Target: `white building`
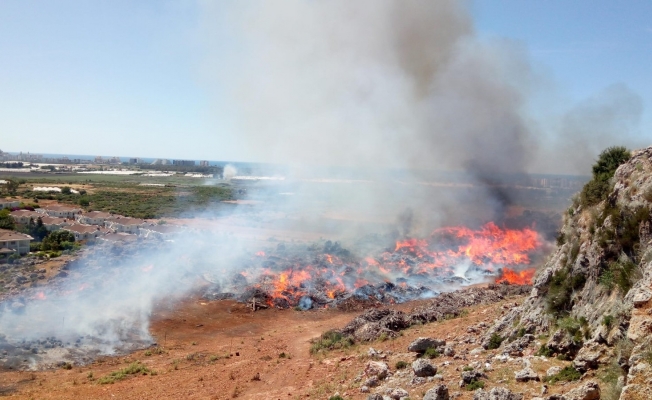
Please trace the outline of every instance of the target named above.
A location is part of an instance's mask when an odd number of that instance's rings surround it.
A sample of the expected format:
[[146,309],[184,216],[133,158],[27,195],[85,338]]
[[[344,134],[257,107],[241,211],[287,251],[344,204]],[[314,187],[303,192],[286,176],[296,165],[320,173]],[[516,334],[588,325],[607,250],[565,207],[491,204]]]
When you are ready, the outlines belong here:
[[23,255],[30,253],[30,243],[33,239],[31,236],[10,230],[0,229],[0,250],[4,255],[9,254],[9,255],[17,253]]
[[80,208],[64,205],[48,205],[36,210],[39,212],[44,213],[52,217],[66,218],[71,219],[75,219],[78,215],[82,214],[82,209]]
[[75,236],[75,240],[78,241],[84,240],[85,241],[93,241],[99,237],[103,236],[108,233],[107,229],[98,226],[90,225],[76,224],[64,227],[61,229],[71,232]]
[[35,211],[25,210],[18,210],[10,212],[10,215],[14,222],[18,224],[27,225],[32,218],[35,222],[39,217],[43,217],[43,215]]
[[0,209],[11,208],[16,208],[20,206],[20,201],[11,199],[1,198],[0,199]]
[[143,228],[152,224],[144,220],[129,217],[119,216],[112,216],[111,218],[107,218],[105,222],[105,227],[117,233],[124,233],[139,234],[141,228]]
[[95,225],[104,226],[107,219],[114,217],[115,216],[107,212],[97,211],[93,211],[86,213],[82,214],[78,214],[77,221],[82,224]]

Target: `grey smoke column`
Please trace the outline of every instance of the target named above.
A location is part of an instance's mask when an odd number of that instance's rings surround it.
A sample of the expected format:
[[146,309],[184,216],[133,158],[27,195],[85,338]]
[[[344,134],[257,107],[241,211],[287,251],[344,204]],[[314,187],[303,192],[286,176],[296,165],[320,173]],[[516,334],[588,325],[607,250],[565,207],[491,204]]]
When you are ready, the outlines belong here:
[[221,113],[227,108],[250,156],[267,161],[337,165],[380,165],[406,168],[477,169],[483,172],[517,172],[523,170],[531,140],[521,109],[524,102],[523,90],[527,86],[529,67],[519,48],[508,42],[481,42],[476,38],[464,1],[397,1],[379,0],[336,1],[237,2],[207,5],[206,34],[208,43],[230,43],[208,53],[207,71],[216,87],[230,104],[220,104]]

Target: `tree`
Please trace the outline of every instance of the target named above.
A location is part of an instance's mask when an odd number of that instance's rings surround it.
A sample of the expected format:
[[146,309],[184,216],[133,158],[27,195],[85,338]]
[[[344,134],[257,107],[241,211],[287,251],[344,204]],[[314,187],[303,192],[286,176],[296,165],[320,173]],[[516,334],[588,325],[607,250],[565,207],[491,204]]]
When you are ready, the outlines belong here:
[[71,232],[62,230],[52,232],[47,236],[43,239],[42,250],[47,251],[49,250],[54,251],[64,250],[72,247],[72,245],[75,241],[75,237]]
[[38,217],[36,221],[31,217],[28,226],[28,233],[37,241],[42,241],[48,234],[47,230],[43,224],[41,217]]
[[67,186],[64,186],[63,188],[62,186],[61,193],[67,195],[71,194],[71,188]]
[[0,227],[1,229],[5,229],[14,230],[15,228],[15,224],[10,214],[10,213],[9,209],[3,209],[1,210],[0,211]]
[[614,146],[608,148],[601,152],[596,163],[592,166],[593,178],[583,188],[580,195],[581,204],[584,206],[591,206],[599,203],[607,197],[611,189],[611,185],[610,181],[618,167],[629,160],[631,156],[630,151],[621,146]]
[[9,193],[14,194],[15,194],[19,186],[19,182],[14,179],[8,179],[6,185],[6,187]]
[[89,198],[83,197],[79,199],[79,204],[84,207],[88,207],[90,203],[88,199]]
[[598,159],[592,168],[594,178],[599,177],[607,177],[609,180],[613,175],[618,167],[629,160],[631,156],[631,152],[626,148],[622,146],[614,146],[606,149],[599,155]]

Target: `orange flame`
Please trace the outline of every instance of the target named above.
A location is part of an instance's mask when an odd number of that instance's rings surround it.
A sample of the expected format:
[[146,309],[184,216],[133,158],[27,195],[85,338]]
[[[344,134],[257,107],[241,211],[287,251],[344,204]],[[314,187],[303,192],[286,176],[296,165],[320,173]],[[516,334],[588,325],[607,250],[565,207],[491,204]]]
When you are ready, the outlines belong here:
[[525,285],[532,284],[532,278],[534,277],[536,270],[534,269],[528,269],[520,271],[515,271],[511,269],[507,268],[503,268],[502,273],[500,277],[496,279],[496,283],[500,283],[504,282],[512,284]]
[[[380,254],[371,255],[358,261],[343,260],[334,255],[324,254],[314,259],[314,264],[304,264],[297,260],[294,267],[280,271],[274,270],[274,266],[266,266],[262,271],[264,278],[261,285],[268,296],[269,305],[290,306],[297,303],[301,297],[313,293],[315,289],[330,299],[334,299],[344,292],[349,292],[366,285],[379,283],[383,281],[395,282],[396,278],[452,276],[456,267],[466,262],[480,267],[486,272],[491,273],[502,268],[502,275],[495,281],[519,284],[531,284],[535,269],[528,269],[517,272],[505,266],[524,266],[530,264],[530,254],[542,245],[538,235],[534,230],[526,228],[521,230],[501,228],[491,222],[477,229],[462,227],[448,227],[435,230],[430,237],[424,239],[414,238],[397,241],[394,247]],[[255,256],[264,257],[266,253],[259,251]],[[407,288],[408,283],[403,282],[398,284]],[[247,272],[242,272],[242,276],[248,276]]]

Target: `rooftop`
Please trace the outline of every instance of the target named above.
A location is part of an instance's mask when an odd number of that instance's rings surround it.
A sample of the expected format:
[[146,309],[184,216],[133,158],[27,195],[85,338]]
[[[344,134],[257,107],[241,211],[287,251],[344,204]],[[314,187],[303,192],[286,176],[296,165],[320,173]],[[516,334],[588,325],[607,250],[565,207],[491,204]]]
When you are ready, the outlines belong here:
[[17,232],[9,230],[4,229],[0,229],[0,241],[5,241],[26,240],[34,240],[31,236]]
[[45,224],[57,224],[68,223],[72,223],[72,220],[71,220],[64,218],[46,216],[42,216],[44,217],[41,217],[41,221]]
[[106,212],[100,211],[89,211],[91,212],[84,213],[85,218],[86,217],[93,218],[110,218],[114,216],[115,215]]
[[140,219],[128,217],[120,216],[113,216],[109,218],[108,217],[108,221],[124,225],[138,225],[145,224],[147,221]]
[[66,230],[78,233],[88,233],[101,232],[105,232],[105,230],[100,229],[100,227],[92,225],[78,224],[74,224],[64,228]]
[[138,239],[137,235],[132,234],[120,233],[110,233],[101,237],[103,238],[101,239],[114,242],[133,242],[138,240]]
[[39,212],[28,210],[24,210],[20,209],[22,210],[17,210],[10,212],[10,215],[18,217],[25,216],[35,216],[37,217],[42,215],[38,213]]
[[44,210],[59,211],[81,211],[81,209],[77,207],[75,207],[64,205],[50,205],[43,207]]

